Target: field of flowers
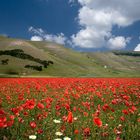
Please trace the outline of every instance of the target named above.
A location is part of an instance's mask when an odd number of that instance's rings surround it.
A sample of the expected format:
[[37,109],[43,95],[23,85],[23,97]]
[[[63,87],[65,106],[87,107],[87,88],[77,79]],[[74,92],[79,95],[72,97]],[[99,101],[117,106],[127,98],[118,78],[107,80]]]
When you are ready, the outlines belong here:
[[0,140],[26,140],[30,139],[45,140],[140,140],[140,78],[130,78],[132,79],[124,78],[105,78],[50,78],[33,78],[11,79],[1,78],[0,81]]

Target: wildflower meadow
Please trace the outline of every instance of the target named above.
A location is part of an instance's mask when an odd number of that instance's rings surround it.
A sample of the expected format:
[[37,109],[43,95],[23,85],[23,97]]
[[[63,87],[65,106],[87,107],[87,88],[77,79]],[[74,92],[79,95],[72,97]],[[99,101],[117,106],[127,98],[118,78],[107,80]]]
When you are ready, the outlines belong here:
[[0,81],[0,140],[26,140],[30,139],[45,140],[140,140],[140,78],[19,78],[1,78]]

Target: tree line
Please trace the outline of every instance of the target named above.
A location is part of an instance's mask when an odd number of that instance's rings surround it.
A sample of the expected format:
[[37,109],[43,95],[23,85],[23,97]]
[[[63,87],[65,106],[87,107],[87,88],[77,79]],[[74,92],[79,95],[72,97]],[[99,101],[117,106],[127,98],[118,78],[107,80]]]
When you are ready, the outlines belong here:
[[[23,50],[19,49],[15,49],[11,50],[2,50],[0,51],[0,55],[8,55],[22,59],[28,59],[28,60],[36,62],[42,65],[43,65],[44,68],[47,68],[50,64],[54,64],[54,62],[50,60],[46,61],[48,60],[42,60],[38,58],[36,58],[30,55],[25,53]],[[42,71],[42,66],[36,66],[26,65],[25,68],[30,68],[35,70]],[[1,62],[4,66],[4,64],[8,64],[9,59],[4,59],[6,60],[2,60]]]
[[140,56],[140,52],[128,51],[114,51],[112,52],[116,55],[121,55],[134,56]]

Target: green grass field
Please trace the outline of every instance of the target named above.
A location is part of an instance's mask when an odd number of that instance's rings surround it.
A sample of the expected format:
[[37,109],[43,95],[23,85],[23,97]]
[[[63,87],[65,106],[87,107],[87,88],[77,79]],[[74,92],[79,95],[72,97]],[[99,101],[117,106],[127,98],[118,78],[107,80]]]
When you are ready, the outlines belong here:
[[[0,55],[0,77],[18,77],[35,76],[58,77],[140,77],[140,56],[134,57],[135,56],[116,55],[112,52],[95,52],[89,53],[83,52],[85,53],[75,51],[60,45],[54,43],[48,42],[34,42],[26,40],[8,38],[4,37],[0,37],[0,51],[9,50],[19,49],[24,51],[25,53],[34,57],[34,58],[38,58],[42,60],[50,60],[54,62],[54,64],[53,65],[49,65],[48,68],[43,68],[43,70],[42,71],[38,71],[30,69],[24,68],[25,65],[35,65],[39,66],[41,65],[33,61],[26,59],[22,59],[15,57],[7,55]],[[1,61],[6,59],[10,59],[7,65],[2,65]]]

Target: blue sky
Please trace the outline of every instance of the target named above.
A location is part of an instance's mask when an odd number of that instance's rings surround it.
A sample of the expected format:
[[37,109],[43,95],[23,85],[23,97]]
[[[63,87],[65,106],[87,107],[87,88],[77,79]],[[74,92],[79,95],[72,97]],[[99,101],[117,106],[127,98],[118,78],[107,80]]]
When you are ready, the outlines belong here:
[[77,50],[86,51],[112,50],[133,50],[140,51],[140,9],[139,11],[140,4],[140,0],[110,0],[106,1],[102,0],[0,0],[0,34],[5,34],[15,38],[22,38],[31,40],[36,41],[46,40],[47,41],[53,41],[57,43],[62,44],[66,46],[71,47]]

